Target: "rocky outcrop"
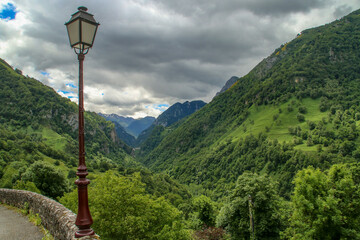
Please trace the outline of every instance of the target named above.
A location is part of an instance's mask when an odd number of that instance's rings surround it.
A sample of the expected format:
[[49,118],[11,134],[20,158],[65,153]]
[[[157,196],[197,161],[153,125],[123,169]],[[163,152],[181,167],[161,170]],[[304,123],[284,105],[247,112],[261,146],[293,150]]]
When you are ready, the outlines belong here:
[[215,96],[217,96],[222,93],[229,89],[230,87],[236,83],[239,78],[240,77],[234,76],[230,78],[225,84],[220,91],[221,92],[217,92]]

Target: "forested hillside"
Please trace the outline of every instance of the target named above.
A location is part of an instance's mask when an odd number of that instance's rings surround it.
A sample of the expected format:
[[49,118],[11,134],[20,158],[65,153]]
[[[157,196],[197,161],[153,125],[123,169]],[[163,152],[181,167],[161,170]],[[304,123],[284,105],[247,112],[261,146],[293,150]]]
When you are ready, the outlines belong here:
[[202,101],[193,101],[191,102],[187,101],[183,103],[176,103],[171,106],[165,111],[157,117],[153,124],[139,135],[137,139],[137,144],[140,148],[140,151],[138,151],[138,156],[141,157],[146,155],[158,145],[162,140],[170,131],[178,126],[186,118],[206,105],[206,103]]
[[165,171],[186,184],[197,184],[211,191],[215,198],[223,196],[233,185],[238,177],[246,171],[270,174],[280,181],[281,195],[288,197],[293,187],[292,180],[296,172],[310,165],[324,169],[329,168],[332,164],[342,162],[355,162],[359,160],[359,132],[360,72],[356,63],[360,62],[360,17],[358,11],[342,19],[323,26],[303,31],[292,41],[283,45],[261,62],[248,74],[237,81],[230,89],[216,97],[207,105],[166,136],[159,146],[142,160],[145,165],[156,171]]
[[[44,195],[60,201],[69,208],[77,213],[77,190],[74,183],[78,161],[78,123],[77,118],[78,110],[77,105],[69,100],[58,95],[54,90],[31,78],[23,76],[20,70],[15,70],[0,58],[0,188],[22,189],[40,193]],[[182,239],[188,239],[189,233],[182,220],[183,213],[176,208],[183,203],[189,205],[191,196],[187,189],[164,174],[154,174],[136,162],[130,154],[133,150],[116,137],[114,124],[91,112],[85,112],[85,136],[86,162],[89,173],[88,177],[92,182],[90,186],[90,207],[97,220],[94,226],[95,231],[101,235],[103,239],[117,239],[125,230],[108,233],[107,229],[114,228],[116,222],[108,222],[115,217],[107,214],[118,210],[113,203],[120,201],[122,205],[137,208],[135,212],[128,209],[122,211],[127,217],[132,216],[136,221],[120,219],[130,229],[137,229],[132,232],[126,232],[126,236],[154,239],[155,234],[159,235],[159,230],[164,237],[176,234]],[[103,203],[104,194],[109,196],[108,191],[121,191],[122,187],[134,198],[124,195],[111,195],[114,199],[108,199],[108,203]],[[145,229],[139,222],[155,218],[159,220],[153,222],[150,229]],[[163,211],[169,211],[167,218],[163,218]],[[107,222],[106,228],[100,226],[101,221]],[[129,201],[126,205],[123,201],[124,197]],[[102,208],[96,207],[100,200]],[[104,182],[111,188],[105,188]],[[98,219],[99,214],[104,214]],[[100,212],[105,209],[105,213]]]
[[[55,150],[68,161],[76,163],[77,143],[76,143],[78,134],[77,127],[77,118],[78,110],[76,104],[67,99],[60,96],[52,89],[33,79],[23,76],[19,70],[15,71],[7,65],[5,61],[1,60],[0,65],[0,121],[2,128],[6,131],[19,132],[23,134],[28,135],[29,141],[38,141],[43,142]],[[116,137],[113,124],[106,121],[95,113],[87,112],[85,114],[86,127],[85,131],[86,143],[86,148],[89,160],[95,160],[98,154],[110,159],[112,162],[124,165],[127,157],[131,149]]]

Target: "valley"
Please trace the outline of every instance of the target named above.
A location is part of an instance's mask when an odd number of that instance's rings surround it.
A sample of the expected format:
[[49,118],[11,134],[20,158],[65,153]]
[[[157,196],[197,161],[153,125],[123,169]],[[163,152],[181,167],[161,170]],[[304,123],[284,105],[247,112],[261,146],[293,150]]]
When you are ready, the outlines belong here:
[[[360,9],[332,23],[303,31],[293,40],[281,46],[243,77],[233,77],[228,85],[208,103],[195,101],[174,104],[157,117],[137,119],[123,117],[113,114],[100,114],[85,111],[86,162],[89,173],[89,205],[94,218],[93,228],[105,239],[256,239],[284,239],[360,239],[360,73],[356,64],[360,62]],[[34,191],[55,199],[73,211],[77,210],[77,191],[74,184],[77,168],[77,105],[40,82],[13,69],[5,60],[0,60],[0,187]],[[254,221],[254,230],[250,231],[250,221]]]

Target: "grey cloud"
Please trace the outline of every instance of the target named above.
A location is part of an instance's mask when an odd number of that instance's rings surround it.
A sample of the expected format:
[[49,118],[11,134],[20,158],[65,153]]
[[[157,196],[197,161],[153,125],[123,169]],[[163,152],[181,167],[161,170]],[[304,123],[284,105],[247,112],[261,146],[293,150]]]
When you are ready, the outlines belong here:
[[121,108],[120,107],[118,111],[120,115],[125,116],[133,115],[134,113],[143,111],[145,110],[144,107],[143,107],[139,105],[135,105],[125,109]]
[[[350,10],[350,5],[345,3],[338,4],[334,13],[334,0],[187,0],[180,1],[170,0],[141,0],[121,1],[107,0],[100,2],[95,0],[83,1],[49,1],[37,0],[31,1],[17,0],[19,10],[29,14],[30,22],[24,26],[24,34],[31,39],[26,45],[7,50],[12,62],[18,62],[20,66],[33,66],[36,71],[56,68],[62,71],[67,79],[77,81],[77,61],[75,55],[69,46],[65,23],[80,5],[85,5],[100,24],[93,48],[86,57],[84,67],[85,85],[105,91],[111,87],[112,92],[105,94],[103,98],[86,96],[89,106],[95,109],[110,109],[124,115],[133,115],[137,112],[144,112],[144,105],[160,101],[172,104],[178,101],[198,99],[211,99],[213,93],[219,91],[229,76],[235,75],[242,76],[276,48],[296,35],[296,29],[289,28],[288,22],[293,13],[310,13],[312,9],[331,9],[337,18]],[[150,96],[147,98],[124,99],[121,90],[128,87],[134,89],[141,87]],[[0,41],[11,37],[13,31],[2,24]],[[56,83],[57,88],[63,86],[63,83]]]
[[104,102],[108,105],[113,106],[130,107],[139,105],[144,104],[150,104],[151,102],[151,101],[144,99],[141,100],[125,101],[122,100],[117,98],[114,96],[104,95],[107,97],[104,97]]
[[[258,15],[266,15],[275,16],[281,14],[286,14],[298,12],[307,12],[314,8],[321,8],[332,4],[334,0],[273,0],[247,0],[221,1],[193,0],[185,0],[181,1],[171,0],[161,0],[161,5],[174,11],[185,15],[189,15],[201,17],[208,15],[218,15],[216,14],[226,15],[231,14],[236,11],[244,10],[248,10]],[[158,0],[153,2],[159,2]]]
[[307,12],[315,8],[321,8],[332,4],[333,0],[278,0],[274,0],[270,1],[266,0],[259,0],[257,1],[248,0],[244,1],[245,8],[246,8],[255,13],[261,15],[269,15],[286,14],[298,12]]
[[342,5],[338,7],[337,7],[333,14],[335,18],[339,18],[345,15],[350,13],[352,11],[352,7],[349,6],[345,4],[346,5]]

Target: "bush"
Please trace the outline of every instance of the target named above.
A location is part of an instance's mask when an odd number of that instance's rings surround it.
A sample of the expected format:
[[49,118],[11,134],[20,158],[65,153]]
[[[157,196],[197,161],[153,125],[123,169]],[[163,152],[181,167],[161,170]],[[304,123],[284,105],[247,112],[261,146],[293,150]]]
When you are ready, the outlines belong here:
[[66,192],[68,191],[68,187],[67,180],[64,174],[53,166],[48,163],[42,161],[38,161],[31,165],[22,176],[21,180],[25,182],[29,181],[34,183],[36,187],[40,190],[42,194],[55,199],[62,196]]
[[298,108],[299,112],[299,113],[304,114],[308,113],[307,112],[307,110],[305,106],[301,106]]
[[290,105],[287,106],[287,111],[290,112],[294,111],[293,110],[293,107]]
[[300,122],[304,122],[305,120],[305,116],[303,114],[299,113],[298,112],[297,117],[298,121]]
[[33,182],[28,182],[30,181],[25,182],[21,180],[18,180],[13,187],[13,189],[16,189],[29,191],[33,192],[38,193],[40,194],[41,192],[36,186]]

